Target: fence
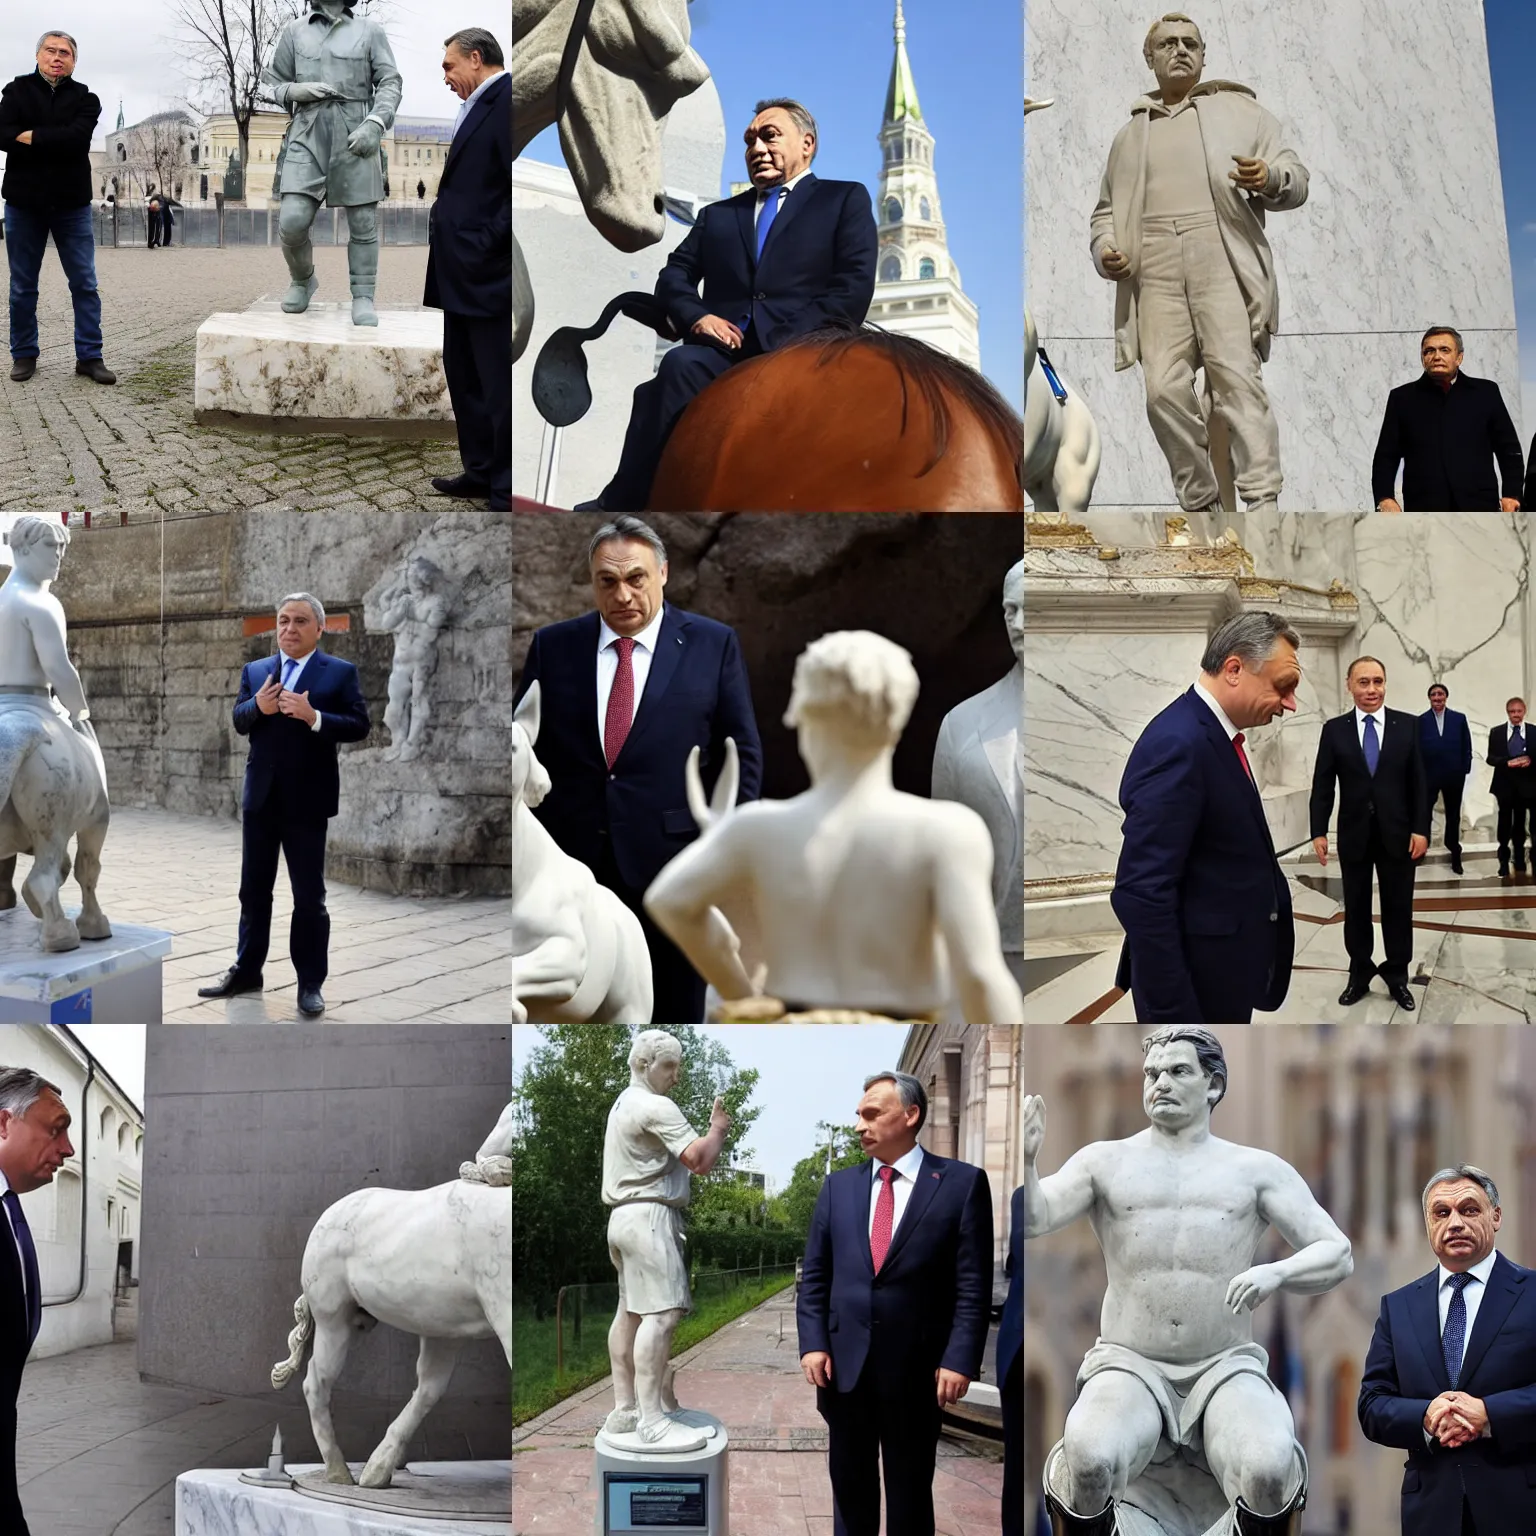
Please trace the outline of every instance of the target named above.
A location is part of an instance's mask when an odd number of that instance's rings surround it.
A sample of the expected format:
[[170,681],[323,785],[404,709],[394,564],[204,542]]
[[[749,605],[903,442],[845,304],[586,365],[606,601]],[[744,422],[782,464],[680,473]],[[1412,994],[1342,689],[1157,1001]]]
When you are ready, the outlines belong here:
[[[190,246],[216,247],[278,244],[278,208],[275,204],[266,208],[196,205],[175,208],[172,243]],[[108,204],[94,209],[95,239],[97,246],[144,249],[148,243],[147,211],[142,205]],[[378,204],[379,242],[388,245],[425,245],[428,239],[429,205],[423,202]],[[311,229],[311,241],[317,245],[345,245],[349,236],[346,209],[320,207]]]

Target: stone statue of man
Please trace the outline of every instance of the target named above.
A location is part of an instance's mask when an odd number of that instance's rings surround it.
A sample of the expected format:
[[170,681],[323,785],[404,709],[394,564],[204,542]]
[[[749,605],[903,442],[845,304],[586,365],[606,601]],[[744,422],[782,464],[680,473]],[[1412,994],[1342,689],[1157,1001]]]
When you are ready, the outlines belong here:
[[316,288],[310,229],[321,202],[347,209],[349,228],[348,259],[354,325],[378,325],[374,302],[378,261],[377,203],[385,196],[380,143],[394,121],[404,86],[382,26],[353,16],[354,0],[309,0],[309,14],[288,23],[281,31],[263,79],[267,94],[292,113],[279,165],[280,239],[292,282],[281,307],[287,313],[304,313]]
[[68,717],[71,723],[88,721],[89,716],[82,681],[68,654],[66,618],[61,603],[49,589],[61,569],[64,551],[70,540],[69,530],[59,522],[29,514],[17,518],[9,534],[13,568],[0,590],[0,710],[29,706]]
[[611,1208],[607,1232],[610,1256],[618,1274],[619,1302],[608,1340],[616,1403],[601,1432],[612,1445],[651,1452],[682,1452],[701,1448],[708,1438],[700,1426],[713,1421],[680,1409],[673,1394],[669,1364],[672,1336],[691,1303],[681,1221],[689,1200],[691,1174],[710,1172],[720,1155],[731,1119],[716,1097],[707,1134],[699,1138],[669,1094],[680,1076],[682,1052],[678,1039],[662,1030],[647,1029],[635,1035],[629,1058],[631,1081],[610,1109],[604,1140],[602,1201]]
[[1116,370],[1142,363],[1149,422],[1169,466],[1181,508],[1211,514],[1221,505],[1205,415],[1194,387],[1196,370],[1203,368],[1211,410],[1227,432],[1234,485],[1251,513],[1274,511],[1282,484],[1278,432],[1260,371],[1278,326],[1279,304],[1273,256],[1264,231],[1265,212],[1298,208],[1308,196],[1308,172],[1294,153],[1281,144],[1281,126],[1246,86],[1223,80],[1201,81],[1206,54],[1199,27],[1186,15],[1172,12],[1153,24],[1143,46],[1159,88],[1133,103],[1130,122],[1115,135],[1091,225],[1091,252],[1100,275],[1116,283]]
[[[1055,1531],[1065,1536],[1113,1536],[1116,1504],[1149,1465],[1201,1454],[1234,1515],[1237,1536],[1288,1536],[1299,1527],[1305,1468],[1285,1398],[1267,1375],[1267,1353],[1253,1340],[1252,1310],[1278,1291],[1319,1294],[1347,1279],[1353,1268],[1351,1245],[1293,1168],[1267,1151],[1216,1138],[1210,1132],[1210,1114],[1227,1089],[1227,1068],[1219,1039],[1197,1026],[1169,1026],[1145,1038],[1143,1101],[1150,1127],[1124,1140],[1094,1143],[1073,1154],[1057,1173],[1042,1179],[1035,1168],[1046,1126],[1044,1104],[1032,1094],[1023,1100],[1026,1239],[1054,1232],[1086,1215],[1100,1241],[1107,1273],[1100,1337],[1083,1361],[1062,1444],[1066,1487],[1046,1479]],[[1273,1263],[1252,1264],[1262,1236],[1271,1225],[1295,1252]]]

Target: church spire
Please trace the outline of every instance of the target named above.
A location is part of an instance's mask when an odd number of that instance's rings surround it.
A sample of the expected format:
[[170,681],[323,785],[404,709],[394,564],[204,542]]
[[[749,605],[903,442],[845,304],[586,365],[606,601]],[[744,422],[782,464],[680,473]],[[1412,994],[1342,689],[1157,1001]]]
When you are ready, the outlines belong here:
[[894,30],[895,52],[885,106],[884,119],[887,124],[910,118],[922,121],[922,116],[913,74],[906,48],[904,15],[901,0],[896,0]]
[[116,131],[122,131],[125,127],[125,120],[122,100],[120,97],[119,110],[116,126]]

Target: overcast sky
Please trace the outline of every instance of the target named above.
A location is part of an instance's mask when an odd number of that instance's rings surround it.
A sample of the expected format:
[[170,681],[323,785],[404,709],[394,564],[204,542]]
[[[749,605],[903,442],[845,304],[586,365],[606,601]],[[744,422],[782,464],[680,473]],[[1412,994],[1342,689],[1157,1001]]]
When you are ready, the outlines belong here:
[[84,1046],[142,1111],[144,1104],[145,1025],[71,1025],[73,1032]]

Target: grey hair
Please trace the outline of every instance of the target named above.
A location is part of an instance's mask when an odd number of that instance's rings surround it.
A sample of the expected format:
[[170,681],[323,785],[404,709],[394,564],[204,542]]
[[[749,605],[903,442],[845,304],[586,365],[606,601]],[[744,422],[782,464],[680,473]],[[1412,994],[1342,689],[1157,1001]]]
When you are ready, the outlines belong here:
[[290,603],[303,603],[308,605],[315,617],[319,626],[323,631],[325,624],[325,611],[319,600],[307,592],[290,593],[280,600],[275,611],[280,613],[282,608]]
[[0,1067],[0,1111],[7,1111],[19,1117],[24,1116],[45,1090],[50,1090],[62,1099],[62,1091],[57,1085],[43,1078],[34,1070],[22,1067]]
[[634,1038],[628,1060],[631,1070],[642,1072],[660,1059],[671,1057],[682,1060],[682,1046],[676,1037],[661,1029],[647,1029],[639,1032]]
[[1169,1026],[1156,1030],[1142,1041],[1144,1058],[1154,1046],[1169,1045],[1185,1040],[1194,1045],[1201,1070],[1211,1080],[1220,1079],[1221,1093],[1212,1105],[1212,1110],[1224,1098],[1228,1084],[1228,1072],[1221,1041],[1210,1031],[1194,1026]]
[[628,540],[642,543],[654,552],[659,566],[667,561],[666,548],[660,536],[640,518],[626,514],[598,528],[589,542],[588,557],[589,569],[599,547],[604,543],[617,540]]
[[444,47],[455,46],[466,58],[473,52],[479,53],[485,66],[504,66],[504,55],[494,36],[486,29],[478,27],[467,27],[456,32],[444,40]]
[[71,536],[67,525],[53,519],[31,514],[24,514],[16,518],[9,531],[9,544],[13,553],[24,552],[40,541],[45,533],[57,532],[62,534],[62,544],[67,547]]
[[811,135],[813,139],[812,162],[819,150],[819,132],[813,115],[797,100],[790,98],[772,98],[758,101],[754,109],[754,117],[766,110],[777,108],[788,112],[799,133]]
[[61,38],[69,43],[74,57],[78,61],[78,46],[74,37],[66,32],[58,30],[51,30],[44,33],[39,39],[35,52],[41,52],[44,43],[50,38]]
[[1451,336],[1455,342],[1458,352],[1465,351],[1462,336],[1454,327],[1447,325],[1433,325],[1426,330],[1421,338],[1421,350],[1423,345],[1431,336],[1443,334]]
[[919,1117],[915,1130],[920,1131],[926,1121],[928,1110],[926,1093],[919,1079],[909,1074],[894,1070],[885,1070],[872,1075],[865,1079],[863,1087],[866,1093],[876,1082],[889,1081],[895,1084],[903,1110],[916,1105],[919,1110]]
[[1225,620],[1210,637],[1200,662],[1202,672],[1210,676],[1219,673],[1227,658],[1234,655],[1250,670],[1260,668],[1273,656],[1279,641],[1284,640],[1299,650],[1301,643],[1300,635],[1282,615],[1262,610],[1240,612]]
[[1500,1207],[1499,1193],[1492,1177],[1483,1170],[1471,1164],[1461,1164],[1441,1169],[1433,1174],[1424,1188],[1421,1200],[1423,1211],[1427,1216],[1428,1198],[1433,1188],[1439,1184],[1463,1180],[1469,1180],[1479,1185],[1487,1196],[1492,1206],[1496,1208]]

